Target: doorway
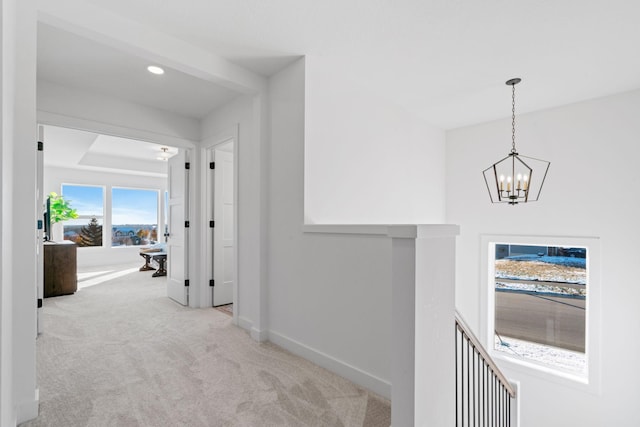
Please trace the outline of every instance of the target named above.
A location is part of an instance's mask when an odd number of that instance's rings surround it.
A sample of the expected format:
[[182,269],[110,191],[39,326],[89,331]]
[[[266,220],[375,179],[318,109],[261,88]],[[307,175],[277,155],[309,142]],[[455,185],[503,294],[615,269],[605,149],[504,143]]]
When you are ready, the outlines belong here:
[[[39,193],[43,200],[37,204],[42,207],[46,195],[52,192],[62,194],[69,199],[70,207],[76,209],[77,219],[60,222],[52,235],[53,242],[74,241],[78,247],[77,260],[79,268],[106,266],[110,267],[142,263],[144,259],[139,256],[142,250],[159,247],[166,240],[167,210],[166,196],[168,189],[168,166],[174,159],[185,155],[189,148],[109,135],[105,132],[85,130],[46,123],[40,126],[40,138],[45,151],[39,153],[38,176]],[[188,272],[186,262],[181,265],[174,262],[169,269],[173,275],[182,274],[180,285],[184,290]],[[97,232],[90,244],[79,240],[86,228],[91,231],[92,221]],[[38,294],[43,295],[43,275],[38,271]],[[42,251],[39,246],[38,257],[42,258]],[[185,165],[182,159],[182,169],[184,174]],[[161,253],[167,249],[156,249]],[[169,257],[175,261],[179,257]]]

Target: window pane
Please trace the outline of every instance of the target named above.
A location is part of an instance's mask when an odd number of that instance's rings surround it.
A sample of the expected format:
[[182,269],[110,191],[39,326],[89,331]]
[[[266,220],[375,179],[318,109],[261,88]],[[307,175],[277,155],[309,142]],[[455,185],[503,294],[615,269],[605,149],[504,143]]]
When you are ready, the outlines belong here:
[[158,194],[158,190],[148,190],[117,188],[112,188],[112,246],[134,246],[151,244],[157,242]]
[[78,215],[77,219],[68,220],[63,222],[63,227],[64,239],[74,241],[81,247],[94,246],[102,246],[102,224],[104,200],[104,191],[103,187],[91,186],[69,185],[62,185],[62,194],[70,206],[77,211]]
[[495,257],[495,348],[501,352],[582,373],[586,367],[585,354],[586,301],[587,293],[586,248],[497,244]]
[[67,221],[72,224],[64,226],[64,239],[74,241],[79,247],[89,247],[102,246],[102,229],[103,231],[102,220],[95,217],[88,219],[78,219]]

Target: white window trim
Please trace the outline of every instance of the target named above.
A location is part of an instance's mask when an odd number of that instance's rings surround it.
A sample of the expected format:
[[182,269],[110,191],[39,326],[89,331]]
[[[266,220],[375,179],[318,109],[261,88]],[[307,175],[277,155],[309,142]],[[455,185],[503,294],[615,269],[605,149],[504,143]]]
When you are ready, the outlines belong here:
[[[481,243],[480,296],[480,338],[492,357],[496,360],[500,367],[512,371],[519,372],[586,391],[597,395],[601,394],[601,375],[602,371],[601,340],[602,323],[601,314],[601,261],[600,240],[596,237],[529,236],[521,235],[508,235],[484,234],[480,236]],[[581,247],[587,248],[587,280],[588,292],[586,302],[586,326],[585,330],[587,371],[586,376],[579,375],[531,361],[522,360],[499,351],[494,350],[495,276],[495,244],[510,244],[552,246]]]

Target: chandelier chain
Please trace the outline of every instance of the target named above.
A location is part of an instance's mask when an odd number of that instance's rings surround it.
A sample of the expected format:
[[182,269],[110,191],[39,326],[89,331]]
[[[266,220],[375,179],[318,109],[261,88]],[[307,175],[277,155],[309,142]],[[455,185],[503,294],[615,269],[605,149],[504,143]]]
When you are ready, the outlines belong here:
[[515,84],[512,84],[512,148],[511,152],[516,154],[515,141]]

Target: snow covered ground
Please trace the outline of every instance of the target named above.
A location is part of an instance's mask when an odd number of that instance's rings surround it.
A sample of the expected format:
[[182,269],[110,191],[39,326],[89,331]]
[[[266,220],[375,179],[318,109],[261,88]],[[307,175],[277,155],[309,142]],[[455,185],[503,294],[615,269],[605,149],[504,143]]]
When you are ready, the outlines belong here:
[[555,368],[577,374],[586,375],[586,357],[584,353],[577,352],[516,339],[503,336],[499,337],[495,335],[495,350],[529,361],[540,363]]
[[496,278],[542,281],[564,282],[578,284],[586,284],[586,268],[585,259],[581,258],[557,257],[545,257],[520,256],[496,260],[495,265]]
[[542,294],[555,294],[565,296],[586,297],[586,288],[580,289],[558,286],[550,284],[540,284],[504,282],[496,281],[495,287],[498,289],[514,290],[519,291],[534,292]]
[[[586,297],[587,291],[586,283],[587,279],[586,260],[581,258],[526,255],[506,258],[495,261],[496,288],[534,292],[558,294]],[[541,283],[514,283],[510,281],[500,281],[500,279],[506,279]],[[562,286],[563,282],[573,286]]]

